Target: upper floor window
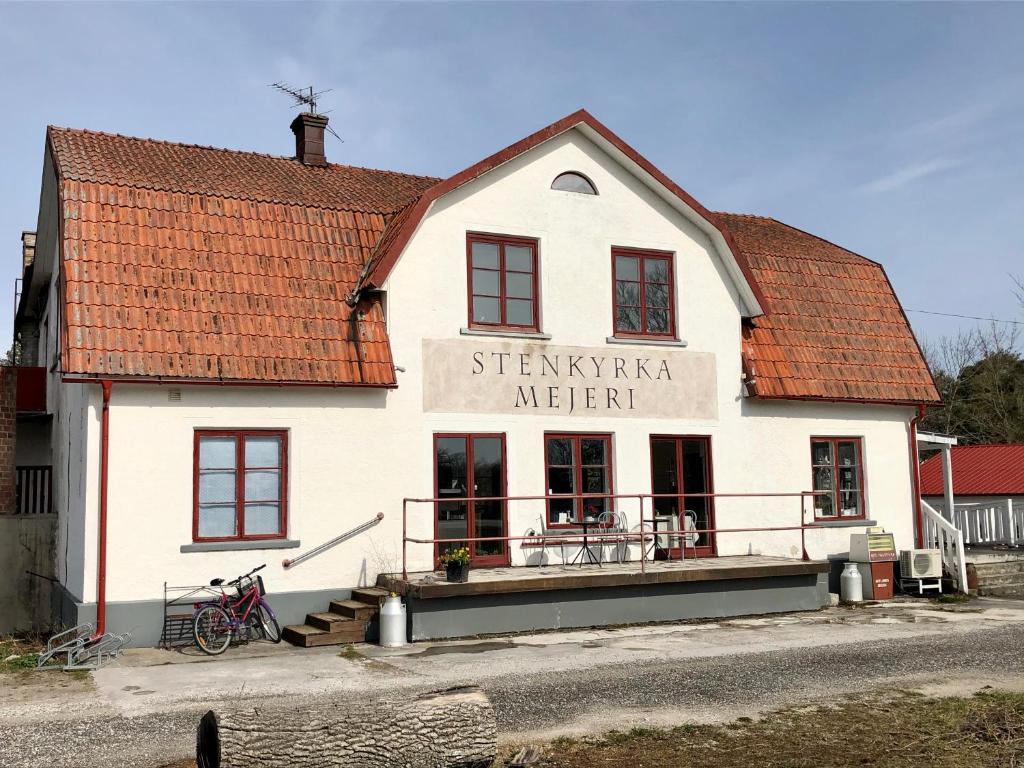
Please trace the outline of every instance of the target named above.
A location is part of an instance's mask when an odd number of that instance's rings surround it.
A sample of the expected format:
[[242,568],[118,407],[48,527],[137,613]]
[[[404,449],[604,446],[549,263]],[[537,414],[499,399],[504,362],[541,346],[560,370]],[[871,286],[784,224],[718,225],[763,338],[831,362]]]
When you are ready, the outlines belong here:
[[539,330],[539,304],[537,240],[496,235],[470,234],[468,238],[469,264],[469,319],[471,327],[477,327],[531,331]]
[[195,434],[193,539],[198,541],[284,538],[286,530],[286,487],[287,433],[283,431],[259,430],[198,430]]
[[815,519],[864,518],[862,443],[860,438],[816,438],[811,440]]
[[598,193],[593,183],[585,176],[577,172],[565,172],[558,175],[553,181],[551,185],[551,189],[593,195],[597,195]]
[[614,312],[614,332],[616,336],[638,336],[675,337],[673,255],[666,252],[613,248]]

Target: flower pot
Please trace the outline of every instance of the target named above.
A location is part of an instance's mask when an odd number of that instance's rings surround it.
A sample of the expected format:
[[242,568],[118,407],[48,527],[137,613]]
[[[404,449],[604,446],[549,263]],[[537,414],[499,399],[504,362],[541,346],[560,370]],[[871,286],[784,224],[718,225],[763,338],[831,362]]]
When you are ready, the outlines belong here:
[[470,566],[468,562],[466,563],[450,563],[446,565],[446,581],[454,583],[463,583],[468,582]]

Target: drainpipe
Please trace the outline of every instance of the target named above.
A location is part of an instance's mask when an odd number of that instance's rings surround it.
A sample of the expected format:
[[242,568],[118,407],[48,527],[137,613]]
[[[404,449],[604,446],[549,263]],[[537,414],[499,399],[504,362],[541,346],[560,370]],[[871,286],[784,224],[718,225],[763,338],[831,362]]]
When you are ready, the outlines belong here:
[[97,605],[96,637],[105,633],[106,606],[106,570],[107,524],[108,476],[109,454],[109,404],[112,386],[112,381],[104,380],[100,382],[102,389],[100,480],[99,524]]
[[910,420],[909,439],[912,468],[913,494],[915,529],[915,546],[919,548],[923,547],[923,516],[921,498],[920,464],[918,451],[917,432],[917,426],[920,420],[924,418],[927,408],[923,405],[918,405],[918,411],[916,416]]

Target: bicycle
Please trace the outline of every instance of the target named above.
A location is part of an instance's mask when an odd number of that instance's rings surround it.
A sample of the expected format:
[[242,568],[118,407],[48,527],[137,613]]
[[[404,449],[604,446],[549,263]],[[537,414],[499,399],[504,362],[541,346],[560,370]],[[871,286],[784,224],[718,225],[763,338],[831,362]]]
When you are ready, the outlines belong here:
[[[265,638],[274,643],[281,643],[281,630],[277,619],[265,597],[265,589],[261,576],[251,577],[264,568],[264,564],[225,584],[224,579],[216,578],[210,581],[210,587],[221,587],[221,597],[215,602],[194,603],[193,635],[196,646],[207,655],[217,655],[224,652],[235,637],[241,637],[244,627],[247,637],[251,637],[254,625],[258,623]],[[237,594],[230,597],[223,587],[237,587]]]

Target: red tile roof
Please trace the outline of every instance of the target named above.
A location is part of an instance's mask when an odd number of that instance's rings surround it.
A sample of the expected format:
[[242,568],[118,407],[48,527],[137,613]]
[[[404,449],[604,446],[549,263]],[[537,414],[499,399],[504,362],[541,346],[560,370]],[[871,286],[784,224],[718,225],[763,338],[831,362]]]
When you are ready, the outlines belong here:
[[765,312],[744,335],[744,364],[757,397],[935,403],[939,398],[892,288],[879,264],[773,220],[732,214],[712,214],[584,110],[579,111],[446,180],[345,166],[307,167],[294,159],[52,127],[48,135],[59,176],[63,216],[63,271],[66,312],[64,371],[70,374],[282,383],[394,385],[394,370],[380,305],[361,304],[357,323],[346,301],[365,268],[369,284],[380,285],[433,199],[582,121],[717,229]]
[[924,403],[937,403],[940,397],[907,320],[883,268],[879,264],[812,235],[769,218],[725,213],[716,214],[728,227],[768,302],[766,315],[756,318],[744,334],[744,365],[753,393],[762,398],[817,398],[835,400]]
[[291,159],[51,127],[49,137],[59,175],[63,212],[63,265],[66,329],[63,368],[68,374],[388,386],[396,382],[380,305],[363,305],[358,323],[345,300],[391,216],[436,179],[336,165],[313,169]]
[[[952,446],[951,451],[954,495],[1007,496],[1024,495],[1024,444],[986,444],[984,445]],[[942,457],[940,452],[928,458],[921,466],[921,494],[929,496],[943,496]]]

